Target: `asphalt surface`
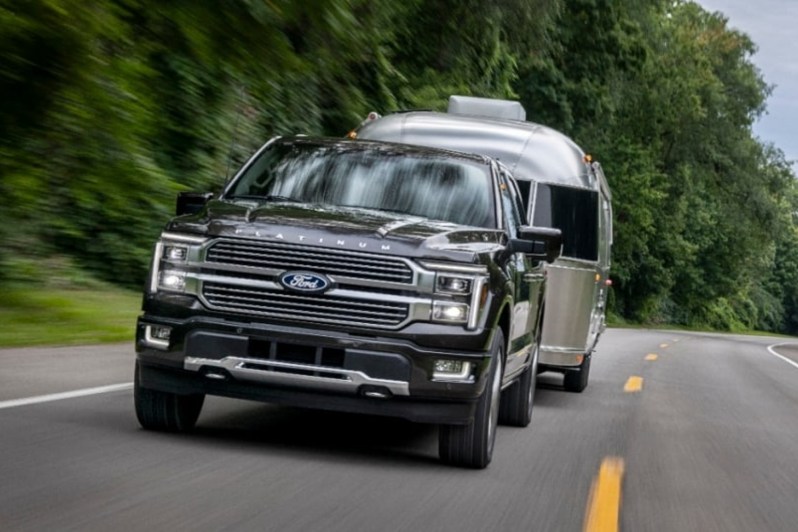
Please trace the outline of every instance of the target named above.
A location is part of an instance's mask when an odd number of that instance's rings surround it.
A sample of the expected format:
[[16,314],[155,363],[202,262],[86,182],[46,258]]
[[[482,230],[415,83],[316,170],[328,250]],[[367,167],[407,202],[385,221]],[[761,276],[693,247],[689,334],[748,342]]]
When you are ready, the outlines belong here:
[[[769,345],[792,343],[784,339],[658,331],[608,330],[592,363],[591,383],[582,395],[560,391],[560,376],[541,374],[532,424],[526,429],[500,427],[492,464],[484,471],[459,470],[437,463],[437,428],[390,419],[324,413],[209,397],[195,432],[186,436],[142,431],[136,422],[130,388],[19,406],[11,400],[132,382],[134,354],[131,345],[52,349],[0,350],[0,531],[82,530],[401,531],[583,531],[591,487],[606,457],[618,457],[625,462],[618,524],[626,531],[798,531],[798,342],[768,350]],[[627,393],[623,388],[632,376],[642,377],[642,390]]]

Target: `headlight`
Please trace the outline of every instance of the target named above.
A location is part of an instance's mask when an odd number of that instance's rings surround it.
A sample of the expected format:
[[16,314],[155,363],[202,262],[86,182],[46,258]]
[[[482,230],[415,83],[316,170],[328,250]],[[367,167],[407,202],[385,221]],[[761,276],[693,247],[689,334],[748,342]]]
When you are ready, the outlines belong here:
[[465,325],[468,330],[476,330],[487,299],[488,270],[486,266],[478,264],[465,264],[434,261],[420,261],[423,266],[435,273],[433,288],[433,300],[431,318],[432,322]]
[[434,321],[450,323],[465,323],[468,321],[469,313],[469,306],[463,303],[440,301],[435,301],[433,304],[432,320]]
[[189,283],[186,267],[192,263],[198,261],[202,244],[206,242],[206,237],[164,232],[156,245],[151,270],[150,292],[155,293],[160,290],[175,292],[191,292],[194,283]]
[[164,245],[163,258],[168,261],[180,262],[184,262],[187,260],[188,252],[188,247],[183,245],[170,244]]
[[472,277],[451,276],[453,275],[436,274],[436,292],[459,295],[466,295],[471,292],[472,282]]
[[184,292],[186,281],[185,282],[186,272],[182,271],[167,270],[160,272],[157,288],[171,291]]

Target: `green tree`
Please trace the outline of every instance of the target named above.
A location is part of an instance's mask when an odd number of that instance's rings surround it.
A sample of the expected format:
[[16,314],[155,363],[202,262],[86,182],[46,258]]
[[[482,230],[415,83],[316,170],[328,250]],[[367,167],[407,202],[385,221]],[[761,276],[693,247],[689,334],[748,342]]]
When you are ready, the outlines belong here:
[[258,146],[274,134],[298,133],[343,135],[371,110],[444,107],[450,94],[521,99],[531,119],[564,131],[602,161],[615,195],[614,310],[630,320],[798,331],[795,176],[779,151],[756,140],[750,127],[763,110],[770,90],[753,63],[754,45],[747,36],[729,28],[724,17],[685,0],[501,0],[497,2],[438,0],[398,2],[359,0],[172,2],[145,0],[0,0],[0,254],[0,276],[14,277],[14,257],[66,254],[96,273],[123,284],[138,285],[144,277],[152,240],[168,217],[177,191],[215,189]]

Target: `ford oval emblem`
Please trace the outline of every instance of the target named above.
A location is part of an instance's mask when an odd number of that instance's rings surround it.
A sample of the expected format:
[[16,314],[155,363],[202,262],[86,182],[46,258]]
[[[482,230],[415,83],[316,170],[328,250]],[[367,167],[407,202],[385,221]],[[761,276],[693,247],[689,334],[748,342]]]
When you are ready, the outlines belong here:
[[318,293],[323,292],[331,286],[331,281],[325,276],[309,272],[286,272],[280,276],[280,283],[287,289],[300,292],[313,293]]

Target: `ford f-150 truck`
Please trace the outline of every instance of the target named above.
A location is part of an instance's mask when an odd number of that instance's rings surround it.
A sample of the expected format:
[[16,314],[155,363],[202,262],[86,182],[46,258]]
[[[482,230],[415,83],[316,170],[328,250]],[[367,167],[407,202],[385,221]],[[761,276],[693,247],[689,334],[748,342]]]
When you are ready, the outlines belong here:
[[207,394],[319,409],[402,417],[412,421],[440,424],[439,453],[443,462],[482,469],[491,461],[497,423],[528,426],[532,412],[545,290],[544,262],[556,260],[562,244],[559,230],[524,226],[522,200],[515,180],[501,163],[487,157],[398,144],[303,137],[277,137],[264,145],[217,195],[185,192],[178,197],[177,212],[157,241],[137,327],[134,395],[137,418],[145,429],[183,432],[194,427]]

